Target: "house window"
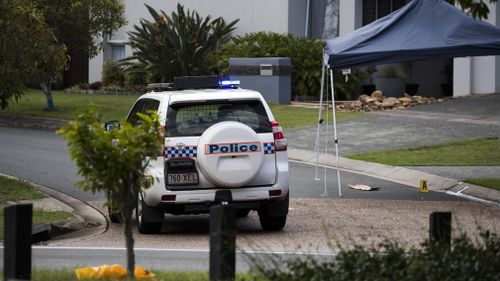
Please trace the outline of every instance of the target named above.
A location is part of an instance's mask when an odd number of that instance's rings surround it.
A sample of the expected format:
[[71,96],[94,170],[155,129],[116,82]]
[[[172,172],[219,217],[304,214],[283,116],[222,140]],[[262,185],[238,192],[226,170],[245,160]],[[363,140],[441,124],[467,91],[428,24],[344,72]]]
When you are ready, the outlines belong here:
[[112,44],[111,47],[111,51],[112,59],[113,61],[117,61],[121,59],[125,58],[125,46],[120,44]]
[[363,25],[366,25],[370,23],[391,13],[392,12],[397,10],[404,6],[406,3],[412,0],[363,0]]

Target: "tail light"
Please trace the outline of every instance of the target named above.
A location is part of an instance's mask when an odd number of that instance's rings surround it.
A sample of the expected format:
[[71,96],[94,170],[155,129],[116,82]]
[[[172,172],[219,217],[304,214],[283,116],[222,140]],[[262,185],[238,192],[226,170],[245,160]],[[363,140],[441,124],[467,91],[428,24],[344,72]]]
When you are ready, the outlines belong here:
[[160,154],[161,155],[165,158],[166,154],[165,139],[164,140],[165,132],[164,134],[165,130],[165,126],[161,125],[163,126],[160,126],[159,132],[162,142],[162,150]]
[[275,147],[275,151],[286,151],[287,149],[287,141],[280,125],[278,122],[271,122],[271,124],[274,140]]

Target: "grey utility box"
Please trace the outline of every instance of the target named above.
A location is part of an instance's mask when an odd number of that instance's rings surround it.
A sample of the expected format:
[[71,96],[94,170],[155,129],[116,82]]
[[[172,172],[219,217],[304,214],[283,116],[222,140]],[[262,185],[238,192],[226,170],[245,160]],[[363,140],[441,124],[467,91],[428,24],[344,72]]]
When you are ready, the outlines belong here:
[[241,88],[254,90],[260,92],[268,102],[273,102],[283,104],[289,104],[291,100],[291,62],[289,57],[266,57],[264,58],[230,58],[229,63],[229,75],[232,80],[240,80]]

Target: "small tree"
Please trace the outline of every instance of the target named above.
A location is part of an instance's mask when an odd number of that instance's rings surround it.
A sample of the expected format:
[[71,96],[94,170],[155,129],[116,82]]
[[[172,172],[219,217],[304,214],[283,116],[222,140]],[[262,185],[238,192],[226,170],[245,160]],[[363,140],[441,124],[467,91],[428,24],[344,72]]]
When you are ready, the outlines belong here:
[[71,158],[75,160],[78,167],[78,174],[85,178],[77,184],[81,189],[94,192],[103,191],[112,195],[107,204],[112,204],[120,210],[122,220],[127,252],[127,268],[129,278],[133,277],[135,265],[134,244],[132,229],[132,214],[141,188],[148,188],[154,180],[144,174],[149,162],[150,156],[157,155],[161,141],[157,114],[152,112],[148,115],[138,113],[140,120],[136,127],[128,123],[122,124],[121,130],[105,131],[102,122],[102,115],[94,108],[87,111],[75,114],[75,121],[68,123],[59,131],[67,141]]
[[36,71],[37,63],[40,59],[39,55],[44,46],[49,42],[53,40],[54,36],[52,32],[45,23],[43,15],[36,7],[34,1],[30,0],[0,0],[0,105],[0,109],[6,109],[12,99],[16,100],[20,97],[25,89],[25,85]]
[[42,48],[37,48],[39,56],[35,64],[36,68],[35,75],[40,81],[40,86],[47,99],[47,110],[54,110],[54,104],[52,94],[52,85],[60,79],[63,71],[67,67],[68,57],[66,54],[67,50],[65,45],[58,44],[54,37],[54,39],[44,43]]
[[163,10],[159,13],[149,6],[145,5],[153,18],[153,22],[141,18],[140,25],[134,25],[134,31],[129,33],[130,45],[133,49],[133,55],[124,61],[128,71],[147,71],[152,75],[152,79],[159,82],[169,82],[173,76],[198,75],[208,74],[213,71],[207,61],[208,55],[216,51],[224,44],[228,42],[238,20],[232,22],[228,24],[220,17],[212,20],[210,16],[204,18],[194,11],[185,11],[183,6],[178,3],[177,8],[169,17]]
[[47,52],[40,57],[42,61],[39,65],[37,72],[40,81],[41,87],[47,99],[47,105],[49,110],[54,109],[54,103],[52,99],[51,86],[55,79],[59,78],[68,58],[69,54],[82,54],[87,55],[91,58],[96,56],[102,48],[102,43],[106,35],[110,34],[126,23],[124,16],[124,4],[119,0],[66,0],[62,1],[44,0],[30,0],[36,3],[38,11],[43,14],[45,22],[51,29],[55,37],[57,43],[42,50]]

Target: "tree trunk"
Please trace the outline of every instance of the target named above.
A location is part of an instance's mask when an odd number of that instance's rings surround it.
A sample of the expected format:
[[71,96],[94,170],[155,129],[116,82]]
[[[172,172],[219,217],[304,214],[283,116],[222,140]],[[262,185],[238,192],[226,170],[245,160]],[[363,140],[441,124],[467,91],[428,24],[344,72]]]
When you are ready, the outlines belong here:
[[135,264],[134,243],[133,235],[132,230],[131,215],[127,214],[125,219],[124,222],[124,232],[126,245],[127,257],[127,263],[128,279],[133,279],[134,277]]
[[124,180],[122,184],[122,190],[120,190],[121,211],[123,223],[125,239],[127,259],[127,265],[128,279],[133,281],[134,277],[135,264],[134,241],[132,229],[132,216],[135,205],[137,194],[134,190],[133,185],[129,184],[129,180]]
[[41,88],[45,95],[47,100],[47,109],[50,111],[54,110],[55,107],[54,104],[51,89],[51,83],[49,82],[41,82],[40,84]]

